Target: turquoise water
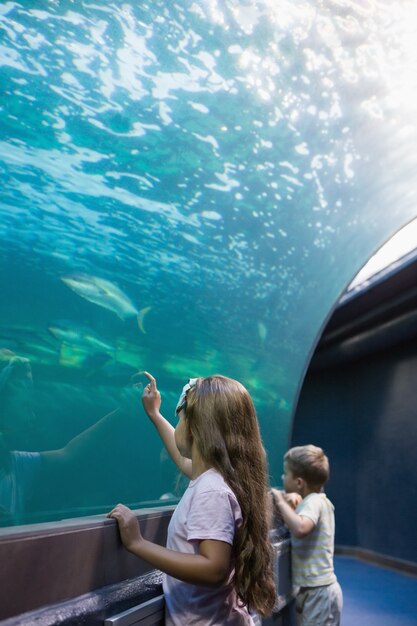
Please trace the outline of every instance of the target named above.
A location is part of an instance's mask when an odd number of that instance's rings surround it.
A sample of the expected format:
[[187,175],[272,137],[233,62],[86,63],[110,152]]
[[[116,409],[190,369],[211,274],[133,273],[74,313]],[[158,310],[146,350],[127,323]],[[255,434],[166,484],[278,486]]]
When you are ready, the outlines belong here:
[[[416,215],[416,50],[414,42],[417,14],[414,2],[285,0],[125,3],[56,1],[3,2],[0,7],[0,346],[2,362],[7,364],[13,354],[30,359],[34,388],[24,379],[2,387],[2,476],[10,478],[10,451],[62,451],[45,470],[31,469],[15,485],[24,502],[12,512],[3,504],[3,524],[13,524],[104,512],[118,500],[138,507],[175,501],[177,476],[138,400],[125,397],[131,373],[146,369],[156,375],[163,397],[163,411],[172,421],[178,392],[189,377],[220,373],[242,380],[254,397],[269,458],[272,482],[278,483],[299,387],[323,324],[351,279],[374,251],[401,226]],[[123,409],[103,423],[99,419],[120,405]]]

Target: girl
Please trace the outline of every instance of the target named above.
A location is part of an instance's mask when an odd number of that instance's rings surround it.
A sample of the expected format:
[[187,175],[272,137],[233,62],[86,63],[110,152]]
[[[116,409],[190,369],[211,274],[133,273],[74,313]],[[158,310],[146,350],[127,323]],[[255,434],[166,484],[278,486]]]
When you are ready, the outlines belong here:
[[255,410],[248,391],[237,381],[218,375],[190,380],[181,393],[176,410],[179,420],[175,429],[160,413],[161,398],[154,377],[144,372],[150,382],[143,391],[142,400],[145,411],[156,427],[172,459],[190,482],[170,521],[166,548],[143,539],[136,516],[126,507],[119,504],[107,515],[117,520],[123,544],[128,550],[164,572],[163,586],[166,606],[166,624],[172,626],[202,625],[221,626],[249,626],[254,624],[249,612],[253,610],[264,616],[272,611],[276,599],[272,568],[272,556],[268,532],[266,457],[261,441]]

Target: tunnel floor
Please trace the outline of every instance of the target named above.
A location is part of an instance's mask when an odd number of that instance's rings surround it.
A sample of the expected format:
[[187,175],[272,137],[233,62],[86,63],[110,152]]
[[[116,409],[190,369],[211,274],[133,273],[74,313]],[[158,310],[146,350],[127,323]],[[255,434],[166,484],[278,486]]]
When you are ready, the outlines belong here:
[[341,626],[417,626],[417,576],[404,574],[350,557],[339,555],[335,557],[335,571],[343,590],[344,598],[344,603]]

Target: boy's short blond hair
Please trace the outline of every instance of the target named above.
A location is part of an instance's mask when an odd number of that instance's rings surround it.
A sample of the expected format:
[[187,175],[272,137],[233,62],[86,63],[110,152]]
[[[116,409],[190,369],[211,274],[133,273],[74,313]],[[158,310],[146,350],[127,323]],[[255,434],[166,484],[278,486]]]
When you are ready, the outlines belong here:
[[322,449],[309,443],[308,445],[294,447],[288,450],[284,456],[284,460],[288,468],[294,476],[304,479],[309,486],[316,489],[323,486],[329,477],[329,460]]

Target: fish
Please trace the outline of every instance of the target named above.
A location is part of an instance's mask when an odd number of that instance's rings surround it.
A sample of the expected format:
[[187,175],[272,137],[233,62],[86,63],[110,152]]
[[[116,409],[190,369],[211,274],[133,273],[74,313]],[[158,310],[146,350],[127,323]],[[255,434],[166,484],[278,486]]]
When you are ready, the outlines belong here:
[[105,279],[99,277],[85,274],[62,275],[61,280],[78,295],[85,299],[114,313],[123,321],[132,317],[136,317],[140,331],[145,334],[144,323],[144,317],[150,311],[151,307],[145,307],[139,311],[126,294],[115,284]]
[[267,328],[264,322],[262,321],[258,321],[257,326],[258,330],[258,334],[262,348],[264,346],[267,335]]
[[114,353],[114,347],[104,341],[95,333],[92,330],[85,326],[73,323],[69,321],[60,321],[52,324],[48,327],[49,332],[57,339],[65,344],[92,348],[97,351]]
[[[2,331],[0,338],[0,350],[7,349],[25,356],[29,358],[44,362],[54,361],[57,354],[56,344],[52,344],[43,333],[39,333],[32,329],[21,327],[17,327],[14,329]],[[13,335],[14,339],[7,339]]]
[[139,328],[143,334],[147,334],[144,328],[143,321],[146,314],[150,311],[152,307],[148,306],[143,308],[138,312],[137,317],[137,321]]
[[5,347],[1,347],[0,350],[0,363],[4,362],[8,363],[12,358],[16,356],[15,352]]
[[281,410],[288,411],[291,409],[291,403],[287,400],[285,398],[281,398],[278,403],[278,406]]

